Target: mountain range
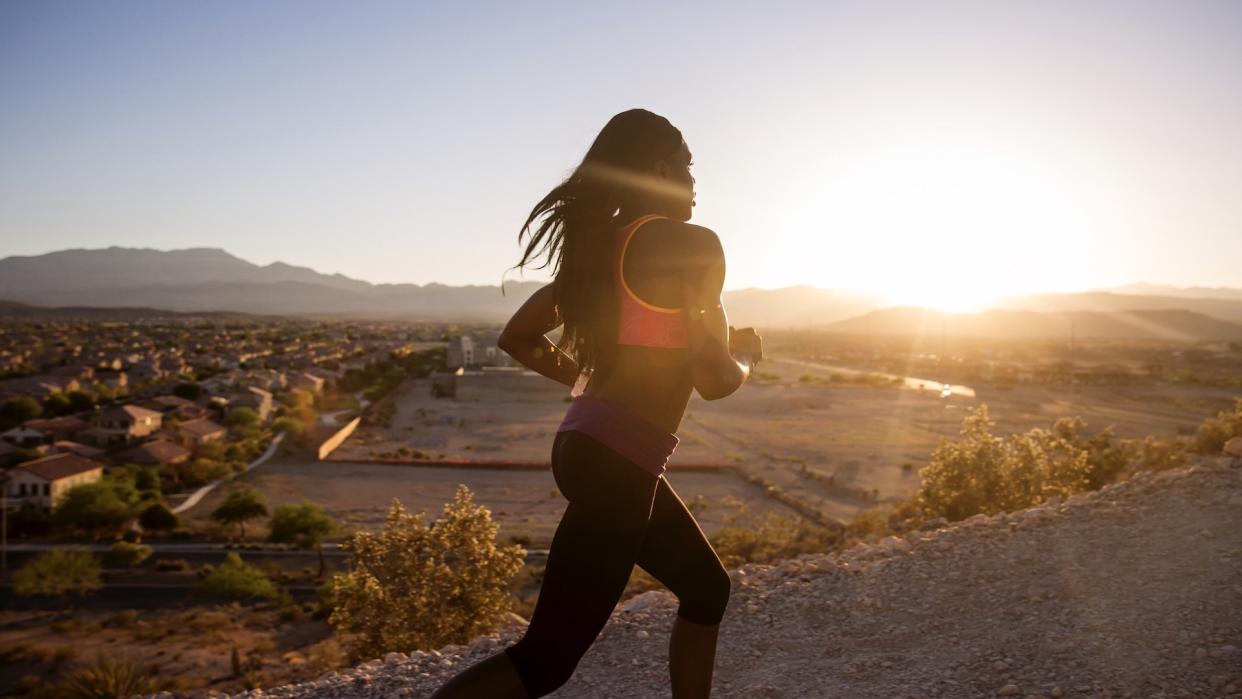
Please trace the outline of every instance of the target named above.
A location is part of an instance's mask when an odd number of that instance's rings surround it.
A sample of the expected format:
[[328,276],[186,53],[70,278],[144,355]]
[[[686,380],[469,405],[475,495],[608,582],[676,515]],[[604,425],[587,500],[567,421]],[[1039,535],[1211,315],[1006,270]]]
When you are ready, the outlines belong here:
[[[502,288],[490,285],[376,284],[279,262],[260,266],[215,248],[196,248],[167,251],[114,247],[103,249],[77,249],[0,259],[0,299],[14,302],[0,308],[7,315],[30,315],[24,306],[153,309],[176,312],[234,312],[271,315],[341,315],[471,322],[504,322],[544,281],[508,281]],[[764,328],[801,327],[845,332],[906,333],[918,327],[934,333],[1026,337],[1064,336],[1201,340],[1242,340],[1242,289],[1135,285],[1080,293],[1024,295],[1001,299],[986,313],[950,314],[918,308],[887,308],[879,295],[798,285],[779,289],[726,290],[723,297],[732,325]]]

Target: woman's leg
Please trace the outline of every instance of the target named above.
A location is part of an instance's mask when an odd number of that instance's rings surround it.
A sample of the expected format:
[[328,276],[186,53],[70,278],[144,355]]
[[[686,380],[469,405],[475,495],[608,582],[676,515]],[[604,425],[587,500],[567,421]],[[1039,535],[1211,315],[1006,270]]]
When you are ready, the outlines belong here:
[[665,478],[660,478],[646,535],[636,562],[677,596],[680,604],[670,640],[669,659],[672,690],[675,699],[696,699],[710,695],[718,629],[726,608],[731,588],[730,577],[697,522]]
[[625,589],[643,541],[651,511],[658,479],[588,436],[575,432],[565,432],[554,455],[554,474],[563,494],[570,500],[550,547],[539,597],[524,637],[506,650],[531,697],[542,697],[565,684],[607,621]]

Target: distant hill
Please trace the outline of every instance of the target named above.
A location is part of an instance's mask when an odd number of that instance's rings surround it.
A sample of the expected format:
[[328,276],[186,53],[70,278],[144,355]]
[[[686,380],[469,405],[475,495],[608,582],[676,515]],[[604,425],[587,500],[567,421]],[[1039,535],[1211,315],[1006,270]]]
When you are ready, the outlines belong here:
[[1185,298],[1211,298],[1226,299],[1242,301],[1242,288],[1218,287],[1181,287],[1140,283],[1100,290],[1102,291],[1123,294]]
[[1098,292],[1081,292],[1083,293],[1039,294],[1011,297],[999,301],[992,306],[999,309],[1026,310],[1046,312],[1082,311],[1113,312],[1139,310],[1186,310],[1234,323],[1242,323],[1242,300],[1210,297],[1180,297]]
[[[100,308],[158,309],[179,312],[234,312],[269,315],[350,315],[407,319],[497,323],[505,321],[544,282],[510,281],[502,288],[492,285],[376,284],[279,262],[260,266],[213,247],[164,251],[145,248],[112,247],[104,249],[74,249],[33,256],[16,256],[0,259],[0,298],[41,307]],[[731,325],[764,328],[823,326],[854,318],[885,307],[879,295],[800,285],[777,289],[726,290],[724,300]],[[1230,289],[1182,289],[1133,284],[1122,289],[1168,293],[1159,295],[1107,291],[1023,296],[1004,299],[995,306],[1000,309],[1049,312],[1183,311],[1233,323],[1242,323],[1242,290]],[[1228,331],[1186,321],[1191,335],[1228,335]]]
[[251,319],[260,317],[250,314],[228,311],[219,311],[194,313],[171,311],[163,309],[136,307],[104,307],[82,306],[45,307],[0,300],[0,318],[37,319],[91,320],[100,321],[132,321],[141,319],[164,318],[179,318],[191,315],[198,318],[210,318],[222,320]]
[[499,321],[508,317],[542,283],[524,281],[506,282],[503,296],[499,286],[426,284],[373,284],[337,274],[329,275],[279,262],[261,267],[218,249],[202,248],[165,251],[114,247],[95,250],[69,250],[34,256],[19,256],[0,259],[0,298],[42,306],[145,307],[187,312],[230,311],[278,315],[301,314],[354,314],[421,319],[475,321]]
[[860,334],[893,335],[923,334],[930,337],[949,336],[991,337],[1005,339],[1050,339],[1055,338],[1106,339],[1153,340],[1188,342],[1213,341],[1242,341],[1242,324],[1232,323],[1185,310],[1153,310],[1102,312],[1091,311],[1041,312],[1014,310],[993,310],[970,314],[953,314],[914,307],[900,307],[877,310],[826,326],[828,331]]

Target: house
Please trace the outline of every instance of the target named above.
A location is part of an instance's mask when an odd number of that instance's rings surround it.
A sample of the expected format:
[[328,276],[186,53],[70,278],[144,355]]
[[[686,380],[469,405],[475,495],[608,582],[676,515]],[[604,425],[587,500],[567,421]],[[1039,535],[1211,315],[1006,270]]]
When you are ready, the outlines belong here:
[[163,439],[155,439],[138,445],[118,454],[116,458],[118,463],[133,463],[144,465],[158,466],[183,463],[190,458],[191,452],[184,447],[174,442]]
[[191,419],[204,416],[206,410],[193,401],[174,395],[166,394],[157,396],[143,402],[143,406],[162,413],[166,416],[172,415],[180,419]]
[[467,335],[454,336],[450,340],[447,353],[447,367],[452,368],[460,367],[473,368],[491,366],[505,367],[518,366],[517,362],[507,353],[498,347],[499,333],[494,333],[478,338]]
[[59,440],[50,445],[50,451],[53,453],[72,453],[85,458],[92,459],[97,459],[105,456],[106,451],[100,448],[91,446],[68,440]]
[[49,374],[57,376],[76,379],[81,383],[89,383],[94,375],[94,370],[92,367],[83,365],[67,365],[50,369]]
[[52,418],[27,420],[22,426],[43,432],[51,440],[72,440],[79,434],[87,430],[91,426],[85,421],[75,416],[63,416]]
[[297,372],[292,375],[289,384],[291,388],[296,389],[305,390],[314,393],[318,393],[322,392],[325,382],[323,378],[304,372]]
[[223,441],[227,434],[226,428],[206,418],[199,418],[178,424],[175,428],[175,433],[182,446],[189,448],[196,448],[205,444],[213,442]]
[[23,424],[0,433],[0,437],[3,441],[16,447],[25,448],[32,448],[50,441],[49,435],[42,431]]
[[267,422],[272,410],[272,394],[264,389],[253,386],[249,386],[241,393],[233,396],[227,407],[228,411],[241,407],[249,407],[257,413],[261,421]]
[[162,417],[161,413],[135,405],[120,405],[101,410],[92,420],[92,427],[89,431],[96,444],[106,445],[130,443],[146,437],[159,430],[162,425]]
[[32,505],[50,513],[56,507],[66,491],[77,485],[98,481],[103,475],[103,463],[66,452],[26,462],[13,467],[9,473],[8,496],[11,505]]

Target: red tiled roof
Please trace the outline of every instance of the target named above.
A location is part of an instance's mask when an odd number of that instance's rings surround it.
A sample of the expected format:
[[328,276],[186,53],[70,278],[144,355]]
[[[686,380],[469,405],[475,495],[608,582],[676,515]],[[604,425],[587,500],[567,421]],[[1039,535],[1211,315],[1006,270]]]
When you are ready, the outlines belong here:
[[123,452],[119,455],[121,462],[132,462],[147,465],[157,465],[170,463],[180,458],[188,457],[191,453],[180,445],[162,439],[144,443]]
[[145,417],[158,418],[163,417],[161,413],[135,405],[128,405],[124,405],[109,408],[101,412],[101,417],[108,418],[125,416],[136,420]]
[[62,453],[19,464],[13,468],[27,471],[47,481],[55,481],[104,467],[101,463],[70,453]]

